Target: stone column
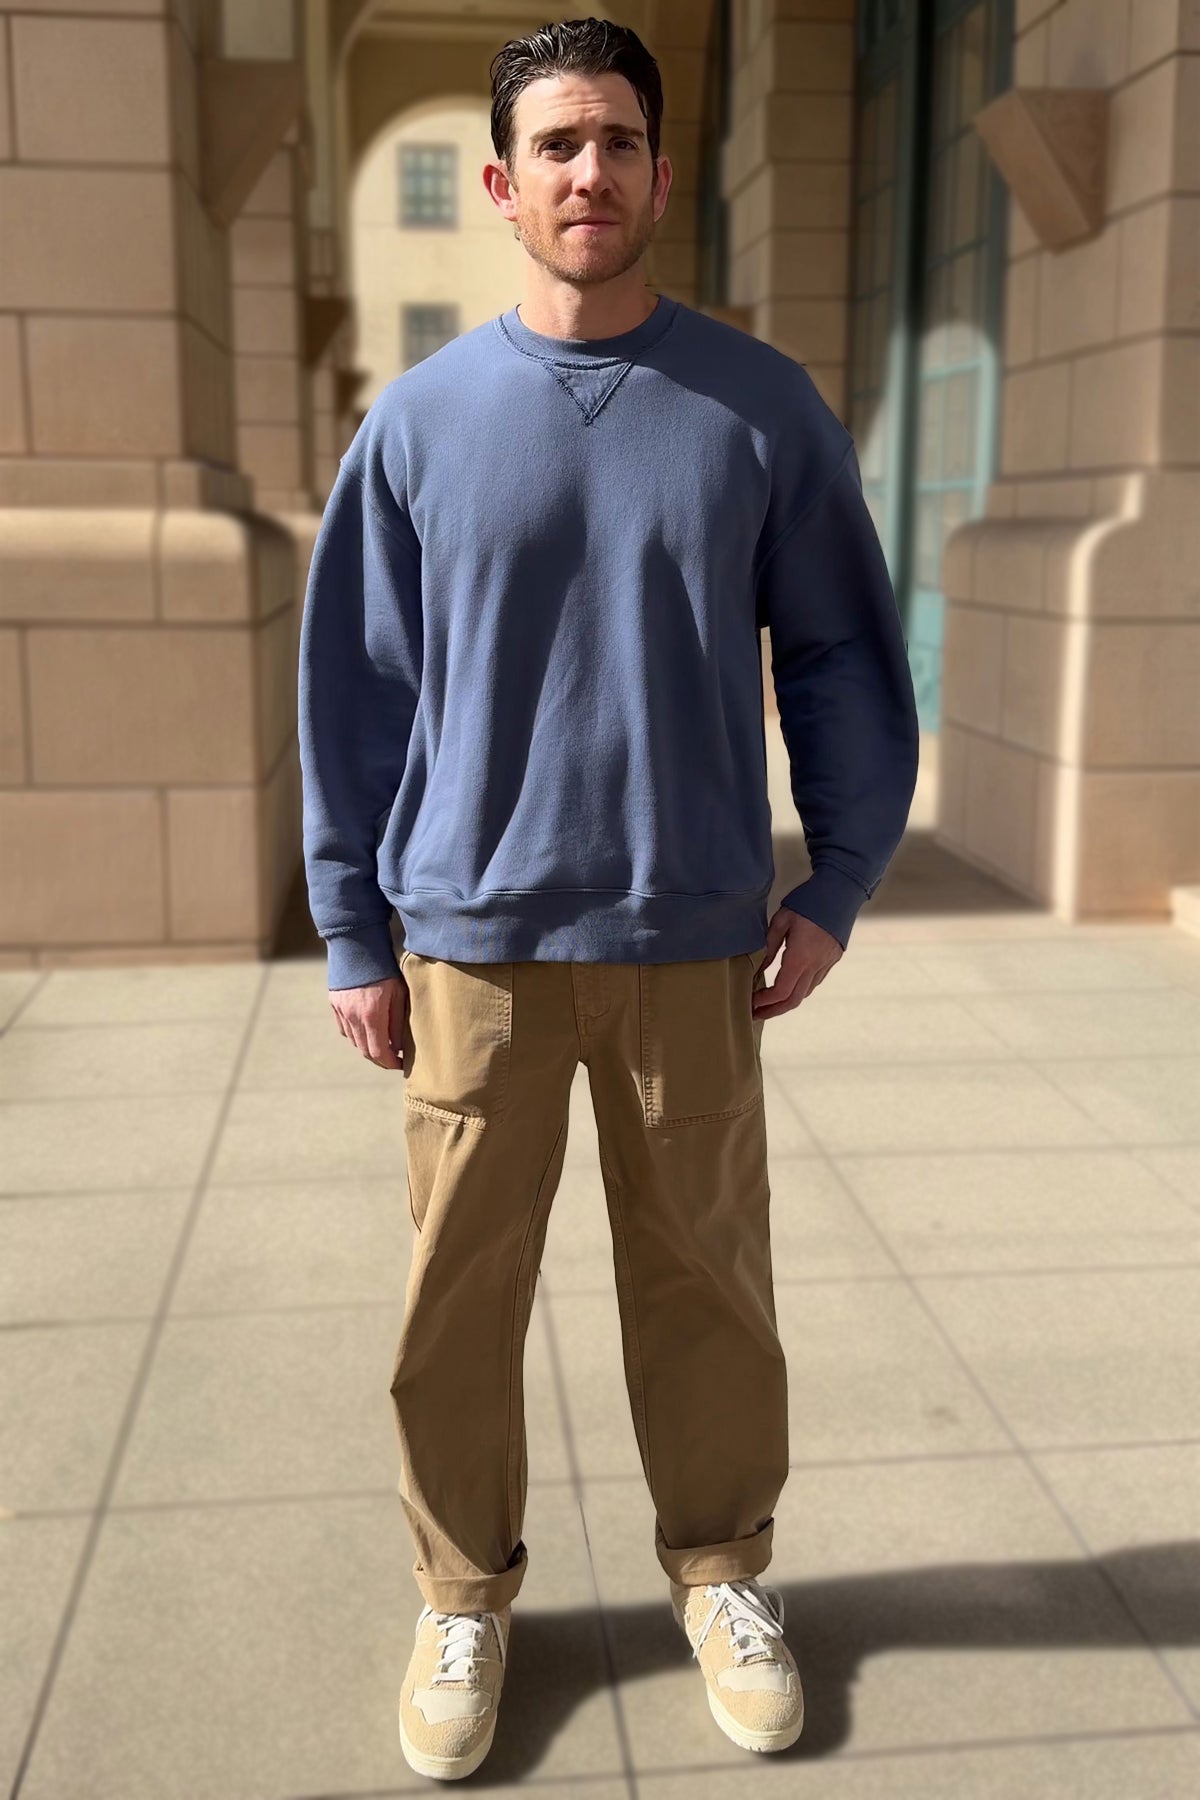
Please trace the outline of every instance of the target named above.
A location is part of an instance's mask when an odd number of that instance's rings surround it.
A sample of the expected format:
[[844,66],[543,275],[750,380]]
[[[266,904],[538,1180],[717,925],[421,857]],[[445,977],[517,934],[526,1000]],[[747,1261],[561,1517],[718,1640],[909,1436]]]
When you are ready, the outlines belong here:
[[729,203],[731,302],[749,308],[753,333],[806,365],[822,396],[839,416],[845,418],[851,188],[854,0],[739,0],[734,9],[732,127],[724,156],[723,191]]
[[299,857],[299,788],[295,738],[294,620],[305,574],[291,533],[252,511],[250,487],[236,465],[228,226],[264,155],[264,115],[240,104],[256,75],[224,60],[216,5],[204,0],[113,0],[101,12],[43,0],[37,10],[0,4],[0,190],[7,248],[0,270],[0,672],[4,726],[0,742],[0,966],[244,958],[265,953]]
[[1000,476],[988,495],[987,517],[961,528],[947,543],[942,576],[947,598],[938,841],[1067,919],[1171,914],[1173,888],[1200,881],[1200,525],[1200,316],[1197,269],[1200,217],[1200,13],[1193,1],[1020,0],[1014,85],[1042,89],[1101,89],[1107,93],[1107,155],[1102,224],[1095,234],[1054,250],[1043,246],[1015,198],[1011,202]]

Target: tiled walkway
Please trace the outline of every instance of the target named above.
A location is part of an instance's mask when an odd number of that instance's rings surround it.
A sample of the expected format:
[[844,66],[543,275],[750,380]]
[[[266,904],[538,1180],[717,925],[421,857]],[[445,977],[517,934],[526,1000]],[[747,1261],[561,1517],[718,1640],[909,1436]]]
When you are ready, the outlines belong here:
[[[806,1677],[810,1722],[795,1753],[754,1759],[721,1736],[669,1611],[623,1383],[611,1257],[585,1072],[578,1074],[566,1171],[553,1212],[527,1357],[530,1554],[496,1744],[472,1786],[594,1799],[717,1800],[755,1790],[833,1800],[1181,1800],[1200,1790],[1200,943],[1169,926],[1072,929],[1026,908],[938,913],[872,905],[858,920],[850,951],[809,1002],[764,1030],[778,1309],[789,1355],[793,1453],[768,1578],[784,1589],[789,1636]],[[399,1078],[366,1064],[336,1032],[318,959],[276,964],[9,973],[3,977],[0,1335],[0,1757],[21,1800],[348,1800],[433,1790],[401,1760],[394,1708],[419,1603],[399,1501],[389,1382],[409,1249]]]

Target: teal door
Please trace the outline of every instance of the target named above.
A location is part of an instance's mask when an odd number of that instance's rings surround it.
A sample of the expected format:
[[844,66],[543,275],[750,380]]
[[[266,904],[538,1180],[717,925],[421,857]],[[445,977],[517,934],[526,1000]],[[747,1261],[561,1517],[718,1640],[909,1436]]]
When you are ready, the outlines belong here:
[[1013,0],[864,0],[859,16],[850,428],[858,442],[865,492],[883,542],[903,619],[922,729],[939,729],[944,607],[939,568],[945,541],[957,525],[982,513],[995,464],[1005,226],[1005,191],[972,125],[975,111],[1009,84]]

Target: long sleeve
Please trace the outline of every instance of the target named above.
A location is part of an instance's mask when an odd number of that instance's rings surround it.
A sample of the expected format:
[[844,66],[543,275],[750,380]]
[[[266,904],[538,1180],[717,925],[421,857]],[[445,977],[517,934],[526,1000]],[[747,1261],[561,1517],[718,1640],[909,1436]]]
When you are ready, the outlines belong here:
[[315,543],[306,591],[299,646],[298,731],[303,793],[303,847],[311,915],[328,948],[328,985],[331,990],[363,985],[398,973],[389,927],[392,906],[378,887],[376,855],[382,824],[393,804],[403,773],[420,688],[422,657],[421,550],[410,520],[392,497],[378,470],[369,470],[366,481],[343,459]]
[[769,626],[772,674],[790,767],[790,783],[812,865],[811,877],[782,898],[782,905],[827,929],[845,949],[860,907],[873,895],[903,835],[918,777],[919,729],[907,646],[884,555],[862,493],[858,461],[851,441],[834,474],[783,529],[768,550],[758,578],[758,621]]

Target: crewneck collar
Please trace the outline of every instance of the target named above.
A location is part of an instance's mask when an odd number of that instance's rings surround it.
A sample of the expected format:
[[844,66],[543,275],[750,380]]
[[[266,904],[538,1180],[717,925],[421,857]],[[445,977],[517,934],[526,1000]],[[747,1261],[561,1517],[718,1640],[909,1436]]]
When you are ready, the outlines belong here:
[[537,332],[523,323],[516,305],[495,318],[497,327],[517,349],[527,354],[560,363],[581,366],[628,361],[644,352],[664,334],[673,322],[679,302],[661,293],[654,309],[640,324],[625,332],[602,338],[559,338]]

